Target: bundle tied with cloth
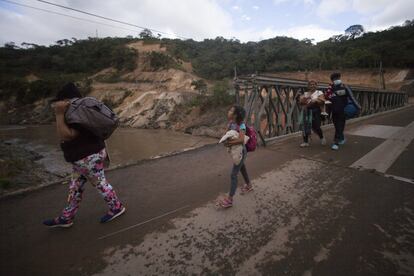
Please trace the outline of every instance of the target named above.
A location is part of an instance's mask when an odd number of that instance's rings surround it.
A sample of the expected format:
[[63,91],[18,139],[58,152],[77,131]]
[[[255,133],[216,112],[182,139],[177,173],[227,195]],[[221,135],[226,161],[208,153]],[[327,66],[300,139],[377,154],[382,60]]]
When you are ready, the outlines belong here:
[[[242,159],[243,155],[243,146],[245,145],[240,144],[238,145],[234,145],[227,148],[227,151],[230,155],[235,165],[239,165]],[[226,132],[226,134],[219,140],[219,144],[227,141],[230,140],[238,139],[239,137],[239,132],[235,130],[230,130]],[[246,144],[250,138],[246,135],[245,134],[244,143],[245,144]]]

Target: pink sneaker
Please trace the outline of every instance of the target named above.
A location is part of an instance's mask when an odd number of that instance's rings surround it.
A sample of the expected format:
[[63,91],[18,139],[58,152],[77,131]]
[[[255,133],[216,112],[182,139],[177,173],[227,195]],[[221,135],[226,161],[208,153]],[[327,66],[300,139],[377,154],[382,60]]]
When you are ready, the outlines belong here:
[[227,198],[225,198],[219,202],[220,207],[225,208],[229,208],[233,206],[233,201],[230,199],[226,197]]
[[253,191],[253,187],[250,183],[250,185],[245,184],[243,187],[242,189],[241,187],[241,194],[243,195],[252,191]]

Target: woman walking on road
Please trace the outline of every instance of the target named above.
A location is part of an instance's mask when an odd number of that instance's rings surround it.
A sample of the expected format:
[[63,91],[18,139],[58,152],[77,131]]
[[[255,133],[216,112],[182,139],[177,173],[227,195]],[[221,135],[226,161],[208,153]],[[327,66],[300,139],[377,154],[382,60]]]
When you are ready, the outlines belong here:
[[61,214],[61,215],[53,219],[48,219],[43,222],[46,226],[53,227],[69,227],[73,225],[73,220],[79,207],[81,201],[85,183],[89,180],[99,191],[109,207],[109,211],[99,220],[103,223],[108,222],[123,214],[126,210],[118,198],[113,188],[106,180],[104,169],[104,162],[107,156],[104,141],[79,125],[68,125],[65,120],[65,113],[70,103],[69,100],[75,98],[81,98],[81,94],[77,88],[73,83],[67,83],[59,92],[53,102],[52,106],[55,112],[56,118],[56,124],[58,136],[61,141],[61,146],[66,161],[72,164],[72,174],[69,187],[68,204]]

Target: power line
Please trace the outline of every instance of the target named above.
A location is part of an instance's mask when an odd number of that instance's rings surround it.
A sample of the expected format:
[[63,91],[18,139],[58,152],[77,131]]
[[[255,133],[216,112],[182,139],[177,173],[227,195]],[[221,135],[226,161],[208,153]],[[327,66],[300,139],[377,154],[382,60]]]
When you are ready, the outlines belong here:
[[147,29],[153,32],[156,32],[162,34],[171,36],[175,36],[184,39],[188,39],[188,38],[181,36],[168,33],[154,29],[141,26],[134,24],[103,16],[88,12],[77,9],[46,1],[42,0],[36,0],[39,2],[69,10],[85,14],[91,16],[118,23],[138,28],[143,29]]
[[0,0],[1,1],[12,4],[28,8],[45,12],[52,14],[58,15],[66,17],[83,21],[87,22],[92,23],[103,25],[108,27],[120,29],[129,31],[133,32],[137,32],[137,30],[134,30],[125,28],[118,26],[113,25],[104,23],[102,22],[91,20],[84,18],[77,17],[61,13],[49,10],[36,7],[12,1],[6,0]]

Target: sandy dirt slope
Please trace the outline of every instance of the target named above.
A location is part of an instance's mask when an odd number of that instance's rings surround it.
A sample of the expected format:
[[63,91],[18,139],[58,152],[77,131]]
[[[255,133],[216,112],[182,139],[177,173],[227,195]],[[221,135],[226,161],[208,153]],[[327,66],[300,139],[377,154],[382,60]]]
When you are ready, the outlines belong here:
[[[135,70],[131,72],[118,72],[112,68],[105,69],[93,76],[94,82],[93,82],[91,95],[110,104],[119,115],[123,124],[135,127],[144,128],[175,128],[171,125],[169,117],[173,113],[177,106],[196,96],[197,92],[191,84],[195,80],[201,79],[193,74],[191,64],[177,60],[182,66],[181,70],[173,68],[158,70],[153,69],[150,63],[149,54],[154,51],[166,54],[166,48],[158,44],[144,44],[141,40],[140,42],[132,43],[126,46],[138,51],[138,57],[136,61],[137,66]],[[106,77],[111,76],[112,73],[118,81],[111,83],[99,81]]]
[[[380,84],[380,77],[379,73],[377,69],[347,69],[345,70],[337,70],[342,73],[342,77],[343,81],[351,85],[367,86],[368,87],[378,88]],[[395,90],[399,90],[403,85],[407,84],[412,81],[406,78],[411,70],[408,69],[404,69],[386,68],[384,76],[387,89]],[[335,70],[321,70],[323,71],[295,72],[284,72],[267,74],[281,77],[304,80],[305,79],[314,79],[320,82],[329,82],[329,76]]]

